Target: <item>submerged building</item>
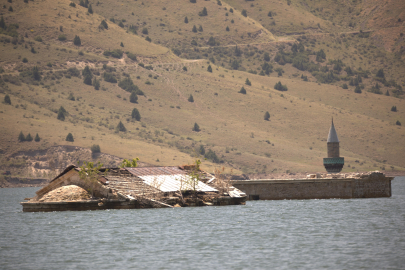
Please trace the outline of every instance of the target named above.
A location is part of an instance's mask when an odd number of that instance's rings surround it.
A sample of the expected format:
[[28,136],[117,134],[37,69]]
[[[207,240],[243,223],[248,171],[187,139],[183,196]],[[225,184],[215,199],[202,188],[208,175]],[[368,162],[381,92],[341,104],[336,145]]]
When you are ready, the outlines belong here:
[[328,173],[337,173],[341,171],[344,165],[344,158],[340,157],[339,144],[338,136],[337,136],[332,117],[332,123],[329,132],[327,142],[327,151],[328,157],[323,159],[324,166]]

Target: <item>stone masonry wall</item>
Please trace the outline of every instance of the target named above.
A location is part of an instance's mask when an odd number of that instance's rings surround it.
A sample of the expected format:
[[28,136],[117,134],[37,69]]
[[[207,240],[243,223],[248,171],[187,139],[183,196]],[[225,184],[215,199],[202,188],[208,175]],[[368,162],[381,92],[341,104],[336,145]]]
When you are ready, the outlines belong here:
[[391,182],[392,178],[383,175],[375,178],[370,177],[361,179],[321,179],[281,180],[268,180],[234,181],[232,185],[248,194],[250,199],[254,198],[262,200],[300,199],[320,199],[339,198],[343,199],[356,198],[364,198],[387,197],[391,197]]
[[339,142],[328,142],[327,145],[328,158],[334,157],[338,157],[340,156],[339,149]]

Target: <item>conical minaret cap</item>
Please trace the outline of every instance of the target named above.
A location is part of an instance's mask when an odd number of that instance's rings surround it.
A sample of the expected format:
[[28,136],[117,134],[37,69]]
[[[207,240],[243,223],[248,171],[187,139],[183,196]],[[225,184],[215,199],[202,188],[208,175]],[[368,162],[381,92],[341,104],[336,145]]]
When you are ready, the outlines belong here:
[[328,137],[327,142],[339,142],[338,138],[333,122],[333,117],[332,119],[332,123],[330,128]]

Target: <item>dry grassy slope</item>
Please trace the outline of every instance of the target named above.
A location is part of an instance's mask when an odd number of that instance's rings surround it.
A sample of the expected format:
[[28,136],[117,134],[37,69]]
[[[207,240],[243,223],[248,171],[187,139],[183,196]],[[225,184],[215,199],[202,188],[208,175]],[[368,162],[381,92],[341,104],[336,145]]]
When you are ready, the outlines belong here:
[[[144,39],[136,35],[127,34],[125,30],[114,24],[110,23],[108,30],[99,30],[99,25],[104,18],[96,13],[92,14],[87,14],[87,9],[78,5],[75,7],[68,6],[71,1],[67,0],[49,1],[51,0],[43,0],[39,1],[29,1],[28,4],[21,1],[11,3],[15,12],[5,12],[4,17],[7,23],[19,23],[19,32],[23,34],[27,33],[28,37],[32,38],[36,36],[41,36],[45,44],[49,43],[58,44],[62,46],[70,46],[74,48],[73,39],[76,35],[80,36],[82,45],[81,49],[96,53],[101,53],[105,50],[110,49],[117,49],[121,48],[119,43],[123,42],[125,47],[123,50],[132,52],[138,55],[149,56],[164,54],[168,52],[167,48],[151,43],[144,41]],[[59,34],[65,34],[67,38],[66,42],[62,43],[58,41]],[[63,32],[60,31],[60,26],[63,26]]]
[[[240,13],[242,9],[246,10],[249,18],[251,17],[273,33],[277,33],[277,36],[284,35],[304,33],[319,33],[332,30],[332,25],[333,24],[314,14],[311,14],[308,9],[308,5],[303,1],[291,1],[291,5],[288,5],[286,0],[281,1],[271,0],[242,1],[238,0],[224,0],[229,4],[238,10],[237,13]],[[272,12],[272,17],[268,16],[269,12]],[[333,26],[333,29],[336,31],[337,26]]]
[[[224,2],[220,7],[216,1],[198,1],[194,4],[187,0],[175,1],[163,0],[140,1],[120,0],[118,1],[105,1],[93,6],[94,11],[109,19],[113,17],[118,25],[120,20],[125,19],[124,26],[135,25],[139,26],[138,34],[142,36],[150,36],[155,43],[160,43],[171,48],[191,47],[191,40],[196,39],[197,43],[204,46],[210,37],[212,36],[223,45],[252,42],[266,42],[274,40],[273,35],[264,28],[261,24],[256,22],[251,18],[246,18],[241,15],[239,10],[233,13],[229,12],[230,6]],[[193,24],[199,27],[200,24],[203,28],[203,32],[192,33]],[[199,16],[198,14],[205,6],[208,12],[208,16]],[[148,29],[148,35],[143,35],[142,32],[143,27]],[[188,19],[188,23],[184,22],[186,16]],[[249,32],[253,35],[251,37],[247,36]],[[227,25],[231,31],[226,31]],[[255,34],[261,32],[258,36]],[[230,22],[234,19],[234,23]]]
[[[55,92],[37,88],[32,93],[24,88],[14,88],[12,100],[19,100],[17,93],[24,94],[24,101],[12,101],[20,104],[28,101],[50,103],[42,97],[55,98],[53,109],[63,105],[72,115],[64,122],[56,120],[56,115],[43,108],[40,114],[35,104],[29,104],[27,111],[4,105],[3,119],[7,121],[7,126],[20,122],[8,133],[10,142],[16,142],[16,134],[21,130],[38,133],[48,142],[63,144],[66,133],[71,132],[75,135],[75,145],[88,147],[94,143],[100,144],[102,151],[124,157],[140,156],[146,163],[171,165],[192,161],[191,156],[178,152],[172,145],[197,147],[201,144],[214,151],[234,168],[245,172],[278,171],[305,171],[322,170],[322,159],[325,155],[325,144],[331,116],[335,116],[335,123],[342,145],[342,156],[346,157],[347,163],[361,170],[374,169],[384,166],[376,160],[383,161],[390,165],[401,166],[405,156],[400,144],[405,141],[403,127],[393,126],[396,119],[405,122],[404,112],[393,113],[389,111],[394,101],[398,108],[405,107],[404,100],[370,94],[361,96],[335,87],[302,82],[293,79],[247,75],[252,82],[252,87],[246,86],[247,96],[237,93],[247,77],[246,73],[215,68],[213,73],[206,72],[206,64],[198,62],[188,65],[188,72],[182,71],[181,65],[156,67],[153,72],[141,68],[125,67],[121,70],[129,73],[148,97],[140,97],[138,106],[121,99],[130,95],[113,84],[102,82],[107,91],[95,91],[92,87],[83,85],[80,79],[63,79]],[[103,126],[97,126],[99,122],[105,123],[107,118],[110,126],[115,127],[119,120],[124,122],[129,132],[117,134]],[[126,121],[133,107],[137,107],[141,111],[143,125]],[[282,93],[271,88],[279,80],[288,85],[289,91]],[[67,101],[68,92],[81,97],[80,101]],[[203,130],[198,133],[190,131],[195,121]],[[263,121],[264,111],[270,111],[271,121]],[[186,100],[191,93],[194,97],[194,104]],[[353,160],[359,160],[365,164],[360,167]],[[212,165],[205,162],[206,168],[213,170]],[[156,79],[150,78],[148,74],[159,75]],[[142,84],[147,80],[152,81],[151,85]],[[155,130],[163,133],[156,136]],[[138,82],[136,76],[141,78]]]
[[[213,65],[213,73],[207,72],[207,61],[182,61],[171,54],[167,54],[153,58],[139,57],[141,61],[155,64],[153,72],[140,68],[127,59],[123,61],[104,58],[97,49],[98,41],[103,44],[105,32],[93,31],[91,39],[83,35],[88,51],[81,57],[73,45],[60,43],[56,40],[59,23],[45,20],[56,31],[47,38],[45,28],[35,28],[28,41],[38,33],[46,37],[44,43],[34,43],[40,47],[38,54],[32,54],[28,64],[40,63],[41,70],[51,69],[42,65],[53,59],[60,62],[58,67],[62,69],[72,65],[82,67],[85,61],[97,70],[102,67],[101,60],[117,67],[117,76],[126,71],[147,96],[140,97],[137,105],[128,102],[129,94],[114,84],[102,82],[103,90],[95,91],[93,87],[84,85],[81,78],[61,79],[56,82],[50,79],[43,82],[46,87],[8,84],[0,98],[9,92],[14,106],[1,104],[1,120],[7,128],[1,130],[1,149],[7,153],[39,146],[35,143],[17,143],[17,136],[20,131],[34,135],[38,132],[42,138],[41,147],[57,144],[67,144],[64,140],[68,132],[72,132],[75,138],[75,145],[88,147],[95,143],[101,146],[102,151],[122,157],[140,157],[143,161],[158,165],[175,165],[182,163],[192,162],[193,158],[180,150],[190,153],[201,144],[212,150],[231,167],[244,172],[317,171],[322,171],[322,159],[325,155],[327,133],[330,125],[330,117],[334,115],[343,155],[351,168],[345,167],[345,171],[376,169],[391,165],[403,169],[404,151],[404,128],[393,125],[397,119],[405,124],[404,100],[391,97],[363,93],[358,95],[334,86],[302,81],[291,76],[296,70],[286,64],[283,68],[287,71],[283,78],[258,76],[238,71],[230,71]],[[62,104],[70,114],[65,122],[58,121],[52,110],[58,109]],[[27,49],[9,44],[3,44],[2,55],[14,50],[19,54],[27,53]],[[141,123],[127,121],[134,106],[140,110],[142,117]],[[113,129],[121,119],[129,131],[125,133],[115,133]],[[273,89],[274,84],[279,80],[290,89],[282,93]],[[127,34],[117,26],[116,30],[108,33],[122,33],[124,38],[132,39],[137,36]],[[203,130],[197,133],[190,131],[195,121]],[[13,55],[6,63],[11,68],[18,57]],[[268,123],[262,119],[266,111],[270,111],[271,119]],[[81,99],[74,101],[66,100],[70,92]],[[211,171],[215,165],[204,160],[204,166]],[[242,86],[246,86],[247,96],[237,93]],[[9,15],[5,16],[8,23],[18,19]],[[397,105],[398,113],[389,112],[392,105]],[[243,85],[247,77],[252,81],[252,86]],[[191,93],[194,97],[194,104],[186,100]],[[32,3],[45,5],[51,2],[43,1]],[[80,19],[96,16],[81,14]],[[28,105],[25,110],[20,106],[16,108],[17,104]],[[202,5],[216,3],[198,1]],[[73,52],[57,50],[64,47]],[[188,66],[188,72],[182,70],[183,65]],[[143,47],[146,41],[138,40]],[[57,2],[67,6],[67,2]],[[51,18],[47,15],[38,18]],[[99,25],[93,22],[94,28]]]

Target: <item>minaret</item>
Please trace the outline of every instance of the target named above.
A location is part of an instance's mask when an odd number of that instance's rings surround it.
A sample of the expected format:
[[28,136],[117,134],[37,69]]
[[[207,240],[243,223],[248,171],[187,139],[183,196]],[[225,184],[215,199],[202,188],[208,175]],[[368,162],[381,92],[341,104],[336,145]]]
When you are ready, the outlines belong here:
[[344,165],[344,158],[340,157],[339,150],[339,142],[337,134],[334,126],[333,119],[332,117],[332,123],[330,128],[328,137],[327,142],[327,151],[328,157],[323,159],[325,169],[330,173],[337,173],[341,171]]

